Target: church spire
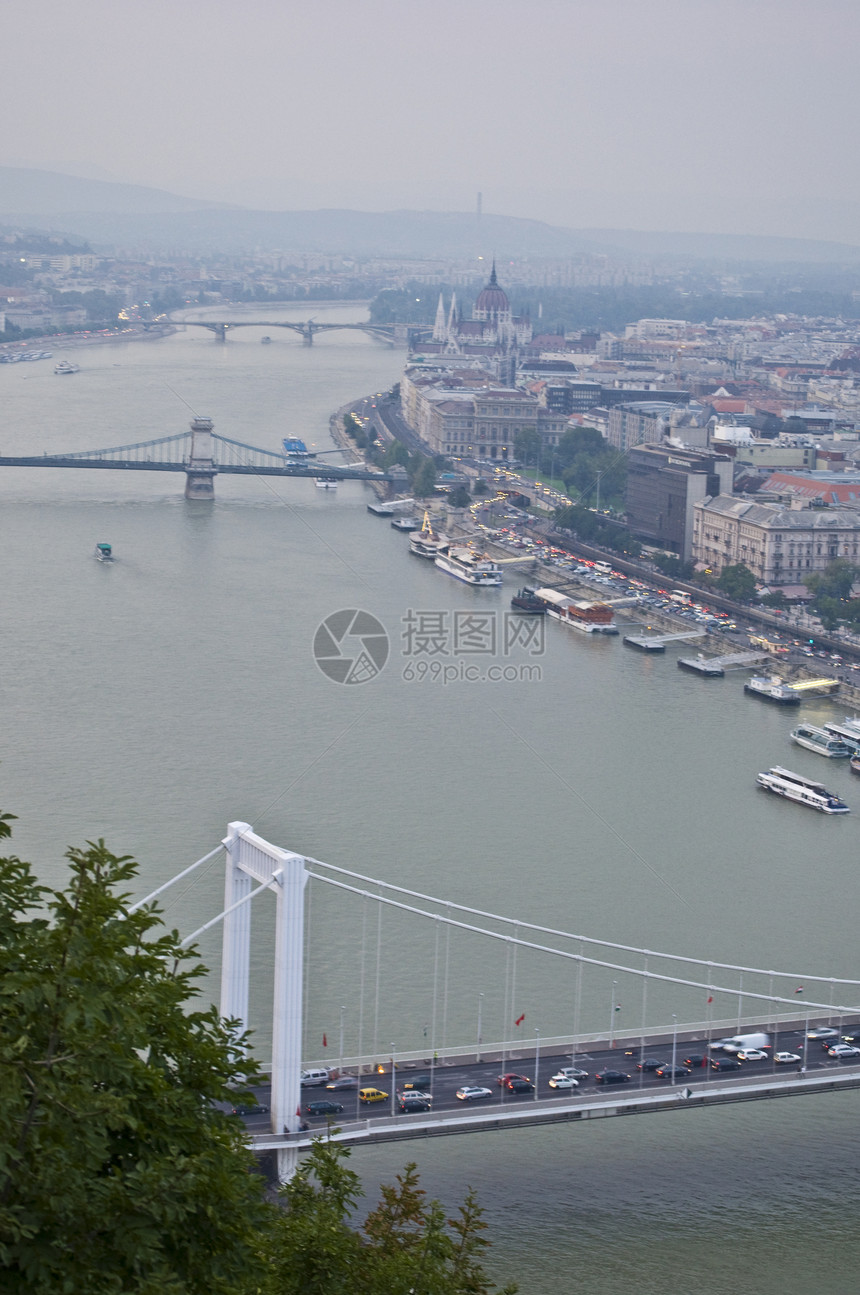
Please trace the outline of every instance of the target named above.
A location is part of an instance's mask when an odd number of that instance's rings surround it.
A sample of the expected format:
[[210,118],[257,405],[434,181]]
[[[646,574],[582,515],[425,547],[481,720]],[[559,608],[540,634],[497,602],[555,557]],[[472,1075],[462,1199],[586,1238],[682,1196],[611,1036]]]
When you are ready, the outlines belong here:
[[495,256],[492,262],[492,267],[491,274],[489,282],[489,286],[493,287],[498,286],[497,281],[496,267]]
[[447,336],[445,311],[443,299],[443,295],[440,291],[432,337],[433,341],[441,343],[445,341]]

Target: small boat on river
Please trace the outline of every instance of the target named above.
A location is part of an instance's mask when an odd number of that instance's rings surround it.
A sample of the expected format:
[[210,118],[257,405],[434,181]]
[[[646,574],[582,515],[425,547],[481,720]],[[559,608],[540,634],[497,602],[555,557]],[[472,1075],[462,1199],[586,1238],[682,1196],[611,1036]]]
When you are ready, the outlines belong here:
[[799,745],[820,755],[830,758],[849,758],[853,752],[846,743],[823,728],[807,723],[802,723],[790,732],[792,740]]
[[775,766],[758,774],[756,781],[760,787],[782,797],[810,807],[827,814],[842,814],[850,812],[850,807],[837,795],[829,791],[820,783],[779,766]]
[[98,561],[105,562],[113,561],[112,548],[110,543],[101,542],[96,544],[94,555]]

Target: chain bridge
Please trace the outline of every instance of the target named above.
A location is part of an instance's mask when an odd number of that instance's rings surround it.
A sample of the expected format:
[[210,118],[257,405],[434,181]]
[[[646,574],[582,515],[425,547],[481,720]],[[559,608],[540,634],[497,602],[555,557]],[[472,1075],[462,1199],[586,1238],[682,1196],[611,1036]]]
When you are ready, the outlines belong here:
[[[356,1145],[655,1112],[693,1111],[739,1102],[860,1088],[860,1050],[851,1046],[852,1031],[860,1031],[860,981],[806,972],[741,966],[596,939],[434,897],[273,845],[237,820],[221,843],[132,906],[152,905],[175,884],[225,855],[224,908],[183,939],[186,948],[219,923],[222,929],[221,1014],[248,1028],[252,945],[251,904],[263,891],[275,894],[275,938],[271,969],[271,1061],[247,1123],[253,1150],[276,1156],[282,1179],[294,1172],[299,1155],[319,1133]],[[478,979],[459,970],[463,946],[477,942],[480,952]],[[403,985],[403,960],[409,967],[406,989],[386,1028],[384,1010],[393,990]],[[402,1100],[403,1089],[421,1090],[419,1107]],[[255,950],[255,993],[260,993],[259,950]]]
[[400,489],[406,482],[406,473],[399,468],[384,472],[357,465],[321,465],[313,460],[298,461],[285,454],[260,448],[215,434],[211,418],[195,417],[186,432],[121,446],[61,454],[33,456],[0,456],[0,467],[19,467],[139,471],[184,472],[186,477],[185,496],[190,499],[214,499],[214,478],[220,474],[325,479],[329,481],[358,480],[390,483]]

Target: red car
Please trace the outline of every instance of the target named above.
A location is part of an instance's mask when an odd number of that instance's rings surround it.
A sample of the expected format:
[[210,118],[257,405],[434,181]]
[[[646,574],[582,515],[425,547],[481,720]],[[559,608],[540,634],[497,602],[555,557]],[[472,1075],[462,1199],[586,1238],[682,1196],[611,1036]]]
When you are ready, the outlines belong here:
[[510,1072],[512,1073],[506,1073],[497,1077],[497,1082],[500,1087],[508,1087],[513,1080],[525,1080],[529,1082],[526,1076],[516,1073]]

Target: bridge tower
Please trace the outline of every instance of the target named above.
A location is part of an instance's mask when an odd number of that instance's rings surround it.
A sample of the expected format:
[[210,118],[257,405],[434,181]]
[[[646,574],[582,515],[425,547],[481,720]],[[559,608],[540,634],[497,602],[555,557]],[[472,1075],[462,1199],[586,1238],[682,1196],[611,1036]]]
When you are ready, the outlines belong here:
[[190,423],[192,436],[190,454],[185,466],[186,476],[185,498],[198,500],[202,499],[209,500],[214,499],[214,478],[217,473],[217,467],[214,462],[212,437],[213,423],[211,419],[203,417],[195,417]]
[[[277,903],[274,978],[271,1092],[271,1124],[273,1133],[294,1133],[300,1130],[303,964],[304,892],[308,877],[303,857],[272,845],[254,833],[250,825],[239,821],[229,823],[226,840],[225,914],[223,923],[221,1013],[223,1018],[238,1018],[247,1029],[250,968],[251,907],[252,885],[274,891]],[[298,1148],[278,1149],[278,1171],[281,1181],[286,1181],[297,1168]]]

